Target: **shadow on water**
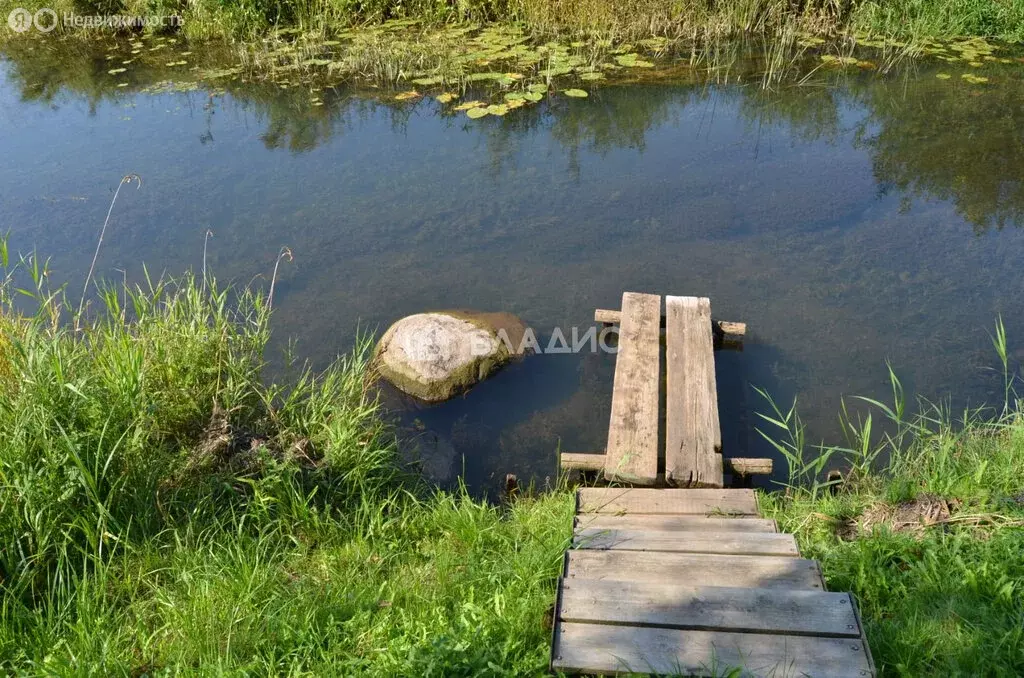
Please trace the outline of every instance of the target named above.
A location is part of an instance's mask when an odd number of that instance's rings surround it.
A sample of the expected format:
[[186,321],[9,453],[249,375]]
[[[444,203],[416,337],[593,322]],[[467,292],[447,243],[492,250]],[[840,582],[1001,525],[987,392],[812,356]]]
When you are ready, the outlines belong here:
[[[594,307],[617,308],[623,290],[710,296],[716,318],[748,322],[751,332],[743,352],[717,354],[723,440],[729,456],[771,456],[754,413],[766,410],[752,386],[764,387],[783,405],[798,396],[811,443],[832,435],[843,394],[886,395],[888,359],[912,391],[959,406],[1003,398],[985,328],[1002,312],[1017,360],[1024,360],[1024,281],[1018,272],[1024,248],[1024,91],[1021,63],[985,65],[985,85],[935,77],[939,67],[922,61],[893,74],[820,72],[806,84],[766,91],[752,84],[718,84],[699,78],[596,87],[585,101],[556,96],[500,119],[471,120],[428,99],[398,104],[385,94],[326,87],[314,106],[309,91],[264,82],[220,81],[213,86],[161,69],[110,75],[110,60],[83,47],[42,48],[8,47],[0,96],[0,229],[10,230],[12,245],[49,254],[55,278],[81,284],[113,185],[128,170],[144,176],[146,187],[120,201],[98,264],[101,273],[139,279],[144,261],[155,275],[201,266],[204,233],[212,231],[207,264],[217,275],[243,283],[270,272],[281,246],[289,247],[297,259],[281,271],[275,299],[278,345],[295,336],[299,354],[321,364],[349,347],[358,329],[382,329],[401,316],[432,308],[463,307],[516,312],[544,336],[556,327],[590,327]],[[474,492],[494,492],[508,471],[542,486],[554,473],[555,450],[586,451],[604,448],[614,360],[610,355],[533,355],[452,402],[427,408],[389,397],[404,435],[419,441],[436,481],[451,485],[462,472]]]

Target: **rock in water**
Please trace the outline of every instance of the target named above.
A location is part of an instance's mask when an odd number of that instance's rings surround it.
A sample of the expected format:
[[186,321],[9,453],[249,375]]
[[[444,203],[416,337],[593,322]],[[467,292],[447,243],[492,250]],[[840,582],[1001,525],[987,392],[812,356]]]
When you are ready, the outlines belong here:
[[401,319],[388,328],[378,344],[375,354],[375,364],[378,374],[402,391],[427,402],[441,402],[465,391],[488,376],[517,355],[525,330],[523,323],[513,315],[505,313],[481,313],[462,311],[441,311],[412,315]]

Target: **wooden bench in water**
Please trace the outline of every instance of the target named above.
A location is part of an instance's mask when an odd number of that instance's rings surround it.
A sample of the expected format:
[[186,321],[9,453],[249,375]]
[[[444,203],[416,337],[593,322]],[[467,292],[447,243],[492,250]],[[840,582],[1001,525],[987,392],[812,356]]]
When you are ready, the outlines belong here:
[[774,521],[761,519],[752,490],[619,488],[586,488],[578,490],[573,548],[566,553],[563,574],[559,581],[552,644],[551,669],[562,672],[607,674],[624,673],[719,676],[738,668],[743,676],[820,676],[861,678],[876,675],[855,602],[849,594],[826,592],[818,563],[801,558],[792,535],[778,533]]
[[[663,316],[660,296],[628,292],[623,294],[621,311],[596,310],[595,321],[620,324],[607,445],[603,454],[562,453],[561,463],[564,468],[601,471],[606,481],[645,486],[660,484],[682,487],[722,487],[725,468],[738,476],[771,472],[771,459],[730,459],[723,462],[713,348],[729,343],[736,344],[747,328],[743,323],[713,321],[708,298],[666,296]],[[661,328],[665,330],[665,409],[664,456],[660,455]]]

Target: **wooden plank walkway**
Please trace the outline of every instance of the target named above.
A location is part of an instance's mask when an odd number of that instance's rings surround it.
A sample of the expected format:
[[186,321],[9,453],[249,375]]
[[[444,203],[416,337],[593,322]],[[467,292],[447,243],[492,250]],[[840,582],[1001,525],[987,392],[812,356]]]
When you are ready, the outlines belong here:
[[[725,468],[737,475],[772,472],[771,459],[731,459],[723,462],[713,349],[731,336],[734,343],[747,330],[744,324],[713,321],[708,298],[665,296],[665,316],[661,311],[661,296],[626,292],[623,296],[621,311],[597,310],[595,320],[619,323],[620,327],[606,450],[599,454],[562,453],[561,464],[564,468],[600,471],[605,481],[644,486],[665,485],[680,487],[722,487]],[[661,390],[660,327],[665,328],[665,408],[664,455],[659,455]]]
[[752,490],[584,488],[578,489],[573,548],[566,552],[563,575],[559,580],[550,665],[555,672],[594,674],[645,673],[664,675],[717,676],[738,668],[741,676],[875,676],[875,672],[855,603],[850,594],[826,592],[818,563],[800,558],[793,536],[777,532],[774,522],[760,518]]
[[623,296],[620,332],[604,473],[606,479],[644,485],[653,485],[657,478],[659,431],[660,350],[659,339],[660,296],[627,292]]
[[[715,347],[745,332],[743,324],[714,322],[708,298],[667,296],[663,318],[659,295],[624,293],[621,311],[596,311],[595,320],[620,323],[619,347],[613,388],[607,447],[603,454],[562,454],[563,468],[599,471],[605,481],[636,486],[668,485],[673,487],[591,487],[578,489],[572,548],[566,552],[557,594],[552,642],[551,669],[558,672],[598,674],[637,673],[701,676],[735,675],[750,676],[875,676],[875,671],[854,599],[848,594],[827,592],[818,562],[801,558],[794,536],[778,532],[776,522],[761,518],[753,490],[722,488],[726,468],[736,474],[771,473],[771,459],[723,459],[714,358]],[[664,455],[659,455],[661,370],[660,327],[665,329],[665,378]]]
[[667,484],[692,487],[721,487],[723,483],[722,445],[718,411],[710,305],[710,300],[705,298],[666,296],[666,415],[665,478]]

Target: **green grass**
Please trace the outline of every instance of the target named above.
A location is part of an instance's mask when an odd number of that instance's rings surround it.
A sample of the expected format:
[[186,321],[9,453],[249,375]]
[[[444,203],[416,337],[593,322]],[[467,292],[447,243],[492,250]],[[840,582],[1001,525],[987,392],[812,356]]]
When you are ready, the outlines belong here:
[[3,591],[0,612],[0,672],[123,675],[187,673],[454,675],[533,673],[545,667],[548,633],[544,620],[570,527],[571,502],[566,494],[523,499],[506,508],[472,500],[464,493],[434,495],[396,466],[394,442],[383,427],[366,385],[367,342],[320,374],[293,367],[286,385],[262,382],[270,311],[265,293],[220,291],[214,281],[189,277],[136,289],[104,288],[101,307],[81,312],[67,305],[62,291],[48,292],[44,267],[35,256],[12,265],[0,288],[0,482],[0,569]]
[[[106,286],[85,311],[66,303],[80,291],[48,290],[45,265],[35,255],[9,262],[5,241],[0,243],[0,399],[0,672],[30,675],[537,675],[546,671],[549,636],[547,615],[571,525],[572,495],[565,489],[500,505],[428,490],[396,462],[395,446],[367,386],[367,341],[320,373],[293,364],[271,381],[264,364],[271,316],[267,290],[221,290],[212,278],[190,276],[135,288]],[[1013,394],[1004,332],[994,333],[1007,376],[1007,407],[987,417],[972,412],[960,426],[936,408],[911,417],[894,375],[893,403],[861,402],[888,422],[884,432],[850,405],[842,418],[843,447],[808,449],[796,411],[766,414],[766,432],[792,460],[790,488],[760,497],[763,511],[797,536],[805,556],[820,559],[830,588],[856,594],[882,675],[1020,675],[1024,666],[1024,416]],[[885,524],[889,508],[930,495],[950,502],[952,512],[930,527]],[[823,482],[819,473],[834,465],[850,469],[842,486]]]
[[[945,408],[924,404],[920,414],[908,416],[900,383],[892,371],[893,403],[866,402],[888,424],[886,433],[873,432],[870,415],[855,419],[845,407],[840,421],[848,442],[841,446],[811,449],[803,443],[799,418],[776,411],[766,420],[789,431],[777,442],[789,457],[803,451],[806,461],[791,464],[791,486],[784,492],[762,496],[762,513],[779,521],[780,529],[795,533],[804,557],[819,559],[830,591],[852,591],[858,600],[874,658],[884,675],[927,676],[999,676],[1024,674],[1024,487],[1024,403],[1013,399],[1013,378],[1007,361],[1005,332],[998,323],[994,341],[1007,377],[1007,402],[1001,411],[969,411],[956,423]],[[843,482],[824,483],[820,471],[833,465],[849,468]],[[893,521],[893,511],[900,506],[908,513]],[[887,459],[882,472],[874,471],[881,459]],[[936,507],[948,510],[924,519]]]
[[600,36],[626,42],[660,35],[671,38],[717,38],[747,34],[775,35],[796,29],[814,34],[833,35],[851,31],[894,39],[982,36],[1019,40],[1024,36],[1024,0],[863,0],[859,2],[767,0],[641,0],[625,3],[614,0],[413,0],[97,0],[64,0],[22,3],[6,0],[0,4],[3,15],[19,5],[29,8],[52,7],[62,17],[67,11],[83,15],[112,14],[132,16],[181,15],[183,32],[191,39],[226,38],[251,42],[277,29],[331,35],[355,26],[373,25],[388,20],[411,20],[432,25],[495,23],[520,25],[537,36]]

